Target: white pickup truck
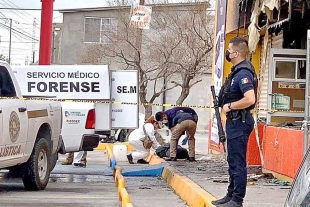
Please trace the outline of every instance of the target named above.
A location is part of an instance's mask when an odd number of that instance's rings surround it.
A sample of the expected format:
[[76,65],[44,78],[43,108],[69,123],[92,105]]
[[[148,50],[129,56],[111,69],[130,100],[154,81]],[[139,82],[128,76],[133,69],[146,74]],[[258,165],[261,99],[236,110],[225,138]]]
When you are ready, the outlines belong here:
[[24,185],[27,190],[38,190],[45,189],[48,183],[53,160],[51,155],[56,155],[63,150],[63,142],[61,136],[62,114],[60,102],[50,101],[23,100],[20,89],[12,70],[7,63],[0,61],[0,97],[1,95],[0,104],[0,169],[9,169],[17,173],[22,178]]

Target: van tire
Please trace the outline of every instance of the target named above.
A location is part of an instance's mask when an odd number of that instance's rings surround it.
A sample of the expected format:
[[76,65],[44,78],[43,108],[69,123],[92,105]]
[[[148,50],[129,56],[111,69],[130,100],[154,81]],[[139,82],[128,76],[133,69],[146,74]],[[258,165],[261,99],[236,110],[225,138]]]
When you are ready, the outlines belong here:
[[45,189],[48,183],[50,174],[50,163],[51,165],[50,158],[50,152],[49,145],[46,139],[45,138],[41,138],[36,141],[32,153],[30,157],[23,167],[23,172],[22,179],[26,190],[32,190],[32,191]]

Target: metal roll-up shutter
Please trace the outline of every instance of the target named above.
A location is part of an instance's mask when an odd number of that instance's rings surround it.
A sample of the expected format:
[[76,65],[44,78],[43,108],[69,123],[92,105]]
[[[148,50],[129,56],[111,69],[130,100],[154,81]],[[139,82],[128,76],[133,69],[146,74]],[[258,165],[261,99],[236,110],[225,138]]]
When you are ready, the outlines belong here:
[[[266,119],[267,118],[268,100],[268,93],[269,73],[269,61],[270,48],[278,48],[278,49],[282,48],[283,40],[283,32],[281,31],[276,37],[274,34],[268,38],[268,43],[266,47],[267,48],[264,48],[264,44],[262,44],[262,48],[260,58],[261,56],[260,63],[260,69],[259,69],[261,84],[261,89],[260,94],[258,98],[258,109],[259,109],[258,113],[258,117],[262,119]],[[267,50],[265,60],[265,64],[263,59],[264,57],[264,51]]]
[[283,31],[281,31],[278,35],[272,34],[271,43],[271,48],[275,48],[282,49],[283,47]]
[[[262,46],[260,62],[259,74],[260,82],[261,86],[258,99],[258,110],[259,108],[258,114],[258,118],[266,119],[267,118],[267,114],[266,109],[267,109],[268,89],[268,76],[269,56],[269,50],[271,42],[269,38],[268,43],[266,48],[264,48],[264,43]],[[267,53],[265,53],[266,57],[264,62],[264,50],[267,50]]]

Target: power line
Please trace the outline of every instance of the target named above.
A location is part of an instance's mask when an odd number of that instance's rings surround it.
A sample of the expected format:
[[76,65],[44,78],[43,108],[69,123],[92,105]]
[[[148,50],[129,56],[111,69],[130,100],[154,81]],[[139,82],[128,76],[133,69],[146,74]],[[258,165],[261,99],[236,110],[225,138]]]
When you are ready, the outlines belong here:
[[[12,41],[12,43],[19,43],[32,44],[32,42],[22,41]],[[9,43],[11,41],[2,41],[1,39],[0,43],[3,43],[1,42],[5,43]]]
[[[9,0],[3,0],[9,2],[10,4],[8,5],[12,5],[18,8],[20,8],[18,6]],[[30,16],[31,19],[33,19],[33,16],[28,13],[24,11],[19,13],[22,13],[27,14],[23,16],[26,16],[27,15]]]
[[[19,37],[18,35],[17,37],[17,35],[13,33],[13,36],[20,41],[22,41]],[[30,46],[24,43],[23,42],[24,45],[30,48]]]
[[[6,8],[1,7],[0,10],[14,10],[29,11],[41,11],[41,10],[39,7],[38,9],[34,8],[18,8],[14,7]],[[52,11],[58,11],[60,10],[55,10],[55,9]]]
[[[29,19],[30,19],[31,23],[33,20],[33,16],[32,16],[28,13],[24,11],[22,12],[18,10],[17,11],[16,13],[13,9],[12,12],[23,19],[25,19],[18,14],[20,14]],[[7,8],[12,7],[12,5],[16,7],[16,8],[20,8],[18,6],[13,3],[9,0],[4,0],[5,2],[3,3],[5,3],[9,6],[3,5],[5,4],[0,3],[1,4]],[[38,27],[39,29],[41,28],[39,27]],[[31,17],[28,17],[29,16]]]
[[[13,13],[22,19],[25,19],[25,17],[20,16],[17,12],[13,11],[12,10]],[[0,1],[0,4],[6,7],[8,7],[4,4],[2,4],[6,2],[1,3]]]
[[[24,36],[25,40],[26,38],[29,39],[37,41],[40,41],[22,32],[17,30],[14,28],[12,28],[12,32],[13,31],[20,34],[20,35]],[[11,28],[10,27],[2,23],[0,23],[0,26],[5,27],[7,29]]]
[[0,11],[0,15],[5,18],[7,17],[1,12]]
[[[28,33],[27,32],[22,30],[19,28],[18,27],[19,32],[20,30],[22,34],[26,35],[26,33],[29,37],[30,36],[32,35]],[[13,13],[20,17],[21,18],[23,18],[24,20],[24,18],[20,16],[20,15],[13,11]],[[0,4],[4,5],[1,3],[0,3]],[[16,28],[15,30],[17,30]]]

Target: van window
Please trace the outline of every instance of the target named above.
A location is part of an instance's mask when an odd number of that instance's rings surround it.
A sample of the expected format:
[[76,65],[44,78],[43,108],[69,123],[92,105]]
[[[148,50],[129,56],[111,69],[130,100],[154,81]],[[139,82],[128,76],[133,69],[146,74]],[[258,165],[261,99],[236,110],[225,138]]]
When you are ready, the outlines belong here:
[[16,97],[16,93],[14,85],[10,75],[5,66],[0,66],[0,96],[3,97]]

